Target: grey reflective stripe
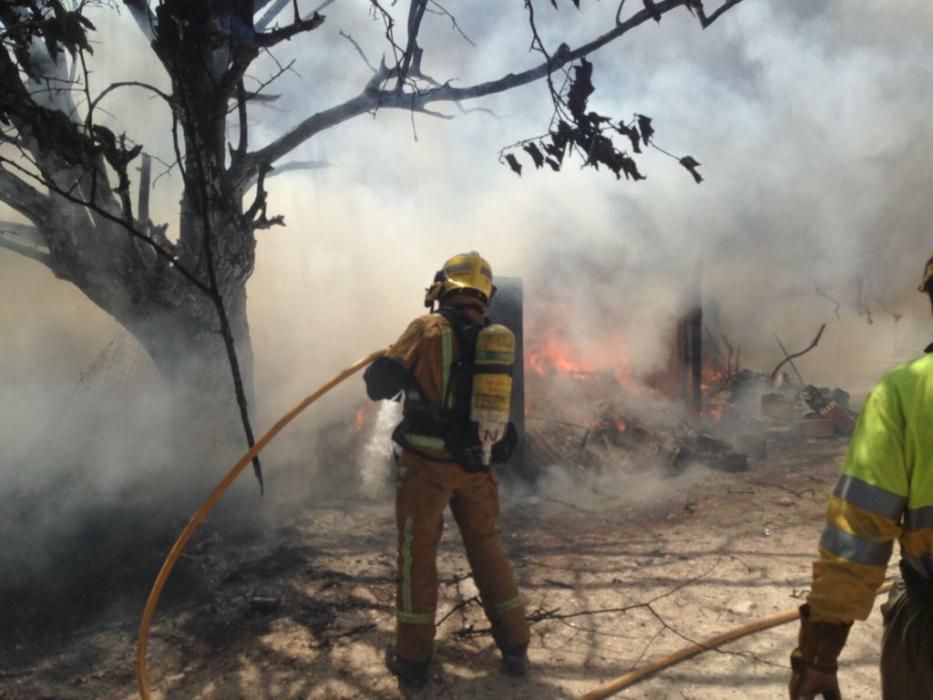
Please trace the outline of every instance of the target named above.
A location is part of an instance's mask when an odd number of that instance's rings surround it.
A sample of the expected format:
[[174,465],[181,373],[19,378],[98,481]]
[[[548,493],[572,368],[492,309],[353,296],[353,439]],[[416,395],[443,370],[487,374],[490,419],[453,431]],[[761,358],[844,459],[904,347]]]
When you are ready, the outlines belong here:
[[899,521],[907,504],[907,498],[870,484],[857,478],[843,474],[840,478],[832,494],[860,508],[894,521]]
[[406,403],[410,405],[419,404],[424,404],[420,391],[414,388],[410,388],[406,390],[405,397]]
[[905,528],[909,530],[916,530],[926,528],[933,528],[933,506],[927,506],[919,508],[907,510],[904,521]]
[[855,563],[870,565],[886,565],[891,555],[893,548],[893,540],[882,542],[875,542],[842,531],[832,525],[826,524],[820,539],[819,545],[839,557]]
[[413,446],[418,447],[445,450],[445,443],[443,439],[436,437],[410,433],[406,433],[404,436],[407,441]]
[[448,326],[442,329],[442,363],[443,373],[442,378],[441,405],[446,408],[443,403],[447,399],[448,393],[448,386],[450,379],[450,373],[452,362],[452,347],[451,328]]

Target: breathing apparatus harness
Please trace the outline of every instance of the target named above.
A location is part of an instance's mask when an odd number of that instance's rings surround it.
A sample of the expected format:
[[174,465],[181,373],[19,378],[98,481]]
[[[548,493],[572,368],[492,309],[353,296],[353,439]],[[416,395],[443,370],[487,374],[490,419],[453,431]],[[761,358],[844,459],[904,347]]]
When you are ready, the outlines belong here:
[[[439,405],[429,401],[412,376],[405,392],[404,418],[393,433],[392,439],[403,448],[428,460],[460,464],[468,472],[488,471],[490,464],[501,464],[509,460],[517,443],[517,432],[513,424],[507,420],[508,408],[508,395],[506,395],[504,430],[494,444],[482,439],[480,423],[475,419],[477,362],[477,344],[482,332],[495,329],[505,329],[486,318],[480,323],[474,323],[462,309],[444,306],[436,311],[448,321],[459,350],[457,360],[451,359],[444,369],[446,377]],[[481,372],[501,375],[507,381],[510,393],[512,368],[511,359],[493,370],[485,366]],[[423,448],[446,451],[449,458],[426,453]]]

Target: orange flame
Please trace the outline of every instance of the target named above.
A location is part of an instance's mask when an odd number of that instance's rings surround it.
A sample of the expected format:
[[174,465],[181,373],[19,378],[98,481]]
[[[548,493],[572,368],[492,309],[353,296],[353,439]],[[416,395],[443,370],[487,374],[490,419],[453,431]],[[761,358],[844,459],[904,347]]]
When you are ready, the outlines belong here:
[[705,391],[712,387],[722,384],[728,377],[726,372],[710,365],[705,365],[702,370],[701,379],[701,390]]
[[360,431],[365,426],[366,422],[366,415],[365,408],[360,408],[356,413],[354,423],[354,427],[356,431]]
[[616,381],[637,390],[637,386],[633,381],[633,372],[621,338],[615,337],[600,345],[585,349],[578,344],[563,337],[558,328],[554,325],[540,335],[526,353],[525,362],[526,371],[532,372],[540,376],[555,374],[573,375],[576,380],[585,381],[596,375],[605,375],[613,377]]

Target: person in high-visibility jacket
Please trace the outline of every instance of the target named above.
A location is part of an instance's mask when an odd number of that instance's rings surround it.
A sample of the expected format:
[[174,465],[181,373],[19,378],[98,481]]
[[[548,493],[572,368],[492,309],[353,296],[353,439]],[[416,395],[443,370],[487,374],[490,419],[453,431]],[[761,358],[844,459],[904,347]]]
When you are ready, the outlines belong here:
[[[790,699],[841,698],[837,676],[838,660],[853,621],[867,619],[885,575],[895,539],[900,541],[901,574],[882,609],[884,624],[881,657],[882,693],[884,700],[933,700],[933,344],[929,345],[925,355],[887,373],[865,399],[849,448],[842,475],[829,502],[827,519],[819,545],[820,559],[813,564],[813,581],[807,604],[802,606],[798,646],[790,656],[793,672],[789,688]],[[919,290],[928,294],[933,305],[933,255],[927,262]]]
[[[495,641],[502,654],[504,670],[513,675],[526,674],[529,631],[522,597],[500,537],[498,483],[494,469],[475,457],[482,452],[470,424],[470,381],[477,335],[488,323],[485,314],[494,290],[490,265],[477,252],[454,256],[446,262],[427,291],[425,303],[433,312],[415,319],[385,356],[376,360],[364,374],[368,396],[375,401],[404,395],[403,420],[392,437],[400,446],[396,502],[398,537],[397,621],[395,643],[386,650],[386,666],[405,684],[420,687],[426,685],[433,646],[438,588],[436,556],[443,525],[443,514],[448,504],[460,530],[469,564]],[[503,440],[492,448],[493,461],[505,461],[516,438],[512,427]]]

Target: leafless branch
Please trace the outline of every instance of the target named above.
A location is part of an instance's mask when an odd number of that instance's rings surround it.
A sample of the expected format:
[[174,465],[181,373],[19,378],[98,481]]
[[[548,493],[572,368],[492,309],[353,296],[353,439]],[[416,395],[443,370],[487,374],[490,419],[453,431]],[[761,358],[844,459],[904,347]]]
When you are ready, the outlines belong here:
[[50,198],[30,186],[4,168],[0,167],[0,200],[41,227],[46,223],[51,204]]
[[93,118],[93,112],[102,99],[115,90],[126,87],[137,87],[152,92],[163,100],[171,108],[173,104],[171,96],[151,84],[138,81],[119,81],[110,84],[93,99],[88,101],[88,113],[86,118],[86,122],[91,122]]
[[[155,254],[164,260],[200,291],[206,294],[210,294],[210,289],[190,270],[179,262],[173,252],[163,246],[136,228],[122,217],[115,215],[96,202],[82,199],[70,191],[59,187],[54,181],[48,180],[31,172],[18,164],[0,155],[0,166],[6,165],[14,169],[26,178],[33,180],[47,187],[50,191],[72,203],[94,211],[96,215],[123,228],[130,236],[143,242],[154,250]],[[17,181],[19,179],[7,172],[5,168],[0,167],[0,179],[5,175]]]
[[[197,175],[195,185],[198,189],[202,209],[200,213],[204,230],[202,242],[209,282],[208,293],[215,307],[220,326],[220,334],[223,340],[231,372],[235,398],[239,409],[242,426],[250,449],[256,444],[251,423],[247,399],[235,341],[215,268],[212,238],[214,234],[211,217],[208,211],[210,196],[201,144],[196,144],[191,153],[196,165]],[[180,105],[187,123],[193,126],[197,125],[198,119],[188,103],[183,99]],[[264,493],[264,484],[260,459],[257,454],[252,461],[254,473],[260,487],[260,494]],[[257,188],[257,202],[263,189],[261,173]],[[265,198],[263,192],[261,207],[262,218],[265,219]],[[193,128],[195,134],[199,131]]]
[[144,35],[151,43],[155,38],[155,18],[149,8],[148,0],[123,0],[124,4],[129,10],[131,15]]
[[[475,42],[463,31],[456,18],[453,14],[438,2],[435,0],[429,0],[430,7],[426,11],[448,17],[451,23],[453,30],[459,34],[468,44],[474,47],[476,46]],[[436,8],[432,11],[431,7]]]
[[[286,64],[282,65],[270,50],[265,52],[274,62],[277,68],[276,72],[264,81],[260,81],[250,76],[245,77],[255,81],[259,84],[254,90],[246,92],[246,100],[251,101],[255,100],[269,102],[276,100],[278,96],[263,95],[263,90],[271,84],[285,73],[293,70],[295,59],[293,59]],[[238,108],[238,101],[227,111],[228,114]]]
[[731,8],[741,3],[743,0],[727,0],[710,15],[706,16],[702,0],[693,0],[691,7],[696,10],[697,15],[700,20],[701,26],[705,29],[711,25],[721,16]]
[[420,66],[422,50],[417,46],[417,39],[428,2],[428,0],[410,0],[409,13],[407,27],[407,44],[398,68],[395,91],[401,91],[410,73],[412,66],[416,66],[420,70]]
[[788,352],[776,332],[774,332],[773,335],[778,345],[788,362],[790,366],[796,375],[801,385],[805,383],[796,365],[790,357]]
[[326,160],[305,160],[301,161],[291,161],[278,165],[270,172],[266,176],[266,180],[288,172],[315,170],[328,168],[331,164]]
[[[269,7],[259,19],[254,22],[254,26],[257,31],[264,31],[272,22],[277,17],[280,12],[288,6],[291,0],[273,0],[273,4]],[[319,13],[337,0],[323,0],[311,13]]]
[[808,346],[799,352],[787,355],[775,368],[770,375],[772,382],[778,375],[778,373],[783,365],[805,354],[817,346],[826,327],[826,323],[823,323],[815,337]]
[[311,16],[305,19],[297,19],[293,23],[282,28],[273,30],[265,33],[259,33],[256,37],[256,45],[262,48],[270,48],[301,33],[312,31],[322,25],[326,18],[315,11]]
[[[54,270],[52,257],[48,252],[40,248],[44,242],[43,238],[35,228],[31,226],[9,222],[0,222],[0,249],[5,249],[40,263]],[[11,240],[10,235],[22,240]]]
[[376,67],[372,64],[356,40],[346,33],[341,30],[338,35],[348,40],[355,49],[369,69],[375,74],[377,71]]
[[[548,73],[596,51],[653,18],[653,13],[646,9],[635,13],[619,25],[599,36],[575,48],[555,53],[550,63],[546,61],[520,73],[510,73],[496,79],[464,87],[453,87],[449,81],[435,87],[413,93],[380,89],[378,85],[397,74],[384,66],[376,73],[362,93],[340,104],[312,115],[261,149],[247,156],[250,170],[255,171],[262,162],[273,163],[314,135],[356,116],[381,108],[408,109],[423,110],[426,105],[437,102],[456,102],[483,97],[533,82],[545,77]],[[654,5],[654,10],[663,14],[688,5],[695,0],[664,0]],[[371,3],[381,8],[376,1]]]

